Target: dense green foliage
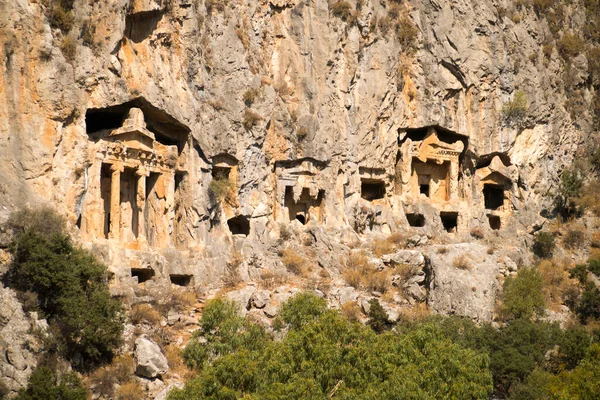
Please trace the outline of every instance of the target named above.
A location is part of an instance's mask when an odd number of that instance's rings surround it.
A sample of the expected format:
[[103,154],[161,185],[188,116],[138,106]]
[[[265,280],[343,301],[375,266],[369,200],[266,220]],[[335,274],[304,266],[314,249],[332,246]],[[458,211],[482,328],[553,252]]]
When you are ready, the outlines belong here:
[[542,279],[536,268],[530,267],[531,268],[524,267],[519,269],[515,277],[507,277],[503,286],[503,301],[502,310],[506,319],[530,318],[535,315],[539,315],[544,312],[545,302],[542,290]]
[[187,383],[185,389],[171,392],[170,399],[234,399],[243,397],[257,399],[324,399],[330,397],[350,399],[379,399],[396,398],[419,399],[464,399],[487,398],[493,384],[488,368],[488,357],[480,352],[468,349],[444,337],[440,328],[433,324],[425,324],[402,334],[388,332],[377,335],[372,329],[359,323],[350,321],[334,310],[327,310],[323,301],[313,295],[301,294],[284,304],[281,317],[289,329],[280,341],[275,341],[261,329],[237,316],[234,305],[223,300],[214,300],[206,306],[200,329],[185,351],[186,362],[199,370],[198,376]]
[[49,209],[21,211],[13,216],[10,223],[15,233],[10,249],[14,259],[5,278],[7,284],[22,293],[28,293],[36,295],[39,309],[51,324],[51,330],[59,334],[55,336],[54,349],[48,349],[68,358],[81,368],[88,367],[111,358],[113,350],[120,345],[123,326],[120,302],[111,297],[107,285],[106,267],[100,263],[88,252],[73,245],[71,239],[64,231],[64,222]]
[[[380,335],[370,328],[349,320],[336,311],[326,309],[324,301],[316,296],[304,293],[296,296],[282,306],[281,323],[285,328],[280,340],[275,340],[263,329],[239,316],[235,304],[224,300],[214,300],[207,304],[199,329],[185,351],[186,362],[199,372],[184,388],[171,393],[170,400],[191,399],[325,399],[330,397],[347,399],[438,398],[460,399],[487,398],[493,391],[496,396],[509,399],[586,398],[596,390],[598,376],[600,347],[592,343],[598,339],[582,326],[562,330],[558,324],[515,318],[499,328],[486,324],[478,326],[469,319],[435,316],[419,322],[401,322],[391,330],[382,329]],[[524,269],[525,273],[514,278],[514,282],[539,278],[534,269]],[[527,305],[518,315],[527,316],[535,303],[526,300]],[[371,311],[378,307],[372,302]],[[566,396],[573,392],[580,396]]]
[[532,250],[535,255],[541,258],[551,258],[556,246],[555,242],[554,237],[551,232],[540,232],[535,235],[533,244],[532,246]]
[[594,282],[588,279],[589,271],[597,276],[600,271],[600,260],[592,258],[585,264],[577,265],[570,270],[571,278],[575,278],[581,283],[581,289],[577,296],[571,301],[570,308],[575,311],[580,321],[585,324],[592,319],[600,319],[600,291]]
[[32,374],[29,380],[27,388],[20,391],[16,399],[17,400],[87,400],[87,391],[82,385],[80,381],[74,373],[68,373],[58,376],[49,367],[41,366],[36,369]]

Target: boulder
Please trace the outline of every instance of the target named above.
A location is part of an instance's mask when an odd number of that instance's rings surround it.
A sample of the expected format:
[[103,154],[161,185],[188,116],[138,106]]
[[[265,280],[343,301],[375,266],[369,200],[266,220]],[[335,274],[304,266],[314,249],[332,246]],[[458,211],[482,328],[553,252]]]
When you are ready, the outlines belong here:
[[135,342],[135,349],[134,353],[136,362],[136,375],[147,378],[152,379],[162,376],[168,371],[168,363],[159,346],[150,340],[142,337],[137,339]]

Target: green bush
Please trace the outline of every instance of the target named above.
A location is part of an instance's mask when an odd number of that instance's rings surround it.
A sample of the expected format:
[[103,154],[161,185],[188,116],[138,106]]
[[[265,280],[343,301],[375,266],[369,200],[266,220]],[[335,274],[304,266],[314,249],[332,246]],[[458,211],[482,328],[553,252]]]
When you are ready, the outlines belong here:
[[216,201],[221,202],[225,201],[230,204],[235,201],[235,196],[236,186],[234,182],[228,178],[224,179],[212,179],[209,185],[209,191],[214,197]]
[[579,54],[584,51],[585,47],[585,43],[582,38],[577,35],[567,33],[561,38],[557,41],[557,48],[560,54],[564,59],[568,61]]
[[294,328],[299,328],[304,325],[314,321],[324,313],[326,309],[326,301],[322,298],[310,293],[301,293],[294,296],[282,305],[280,315],[284,322]]
[[15,400],[44,400],[48,399],[59,400],[87,400],[87,390],[82,386],[81,382],[74,373],[69,373],[58,376],[49,368],[45,366],[40,366],[30,376],[27,388],[21,390]]
[[535,255],[541,258],[551,258],[553,254],[554,250],[556,246],[554,236],[551,232],[540,232],[535,235],[534,240],[532,247],[532,250]]
[[559,185],[555,195],[554,202],[555,211],[564,221],[578,216],[583,212],[578,205],[578,199],[581,197],[584,186],[583,174],[579,168],[575,166],[567,168],[561,173]]
[[567,249],[571,249],[580,248],[584,245],[585,241],[585,235],[583,231],[579,230],[569,229],[566,234],[563,240],[563,244]]
[[51,26],[54,28],[60,29],[64,34],[68,33],[72,28],[74,23],[74,19],[73,10],[75,0],[56,0],[51,3],[51,6],[47,9],[48,13],[48,18]]
[[581,322],[586,324],[591,319],[600,319],[600,291],[593,282],[587,282],[582,293],[577,302],[575,310]]
[[503,121],[509,125],[515,125],[520,126],[523,120],[526,116],[528,111],[527,102],[527,98],[526,93],[520,90],[515,93],[513,100],[509,101],[503,105],[501,110]]
[[543,315],[545,304],[542,288],[542,278],[536,268],[530,267],[522,267],[517,273],[515,277],[507,277],[503,286],[503,297],[502,310],[504,315],[509,319],[531,318],[535,315]]
[[387,328],[388,324],[389,317],[377,299],[370,299],[369,302],[370,308],[368,314],[368,318],[367,325],[371,327],[376,333],[381,333]]
[[216,358],[227,355],[242,349],[250,350],[262,348],[267,338],[266,332],[261,326],[247,322],[239,315],[237,305],[233,301],[221,299],[215,299],[208,302],[204,309],[199,329],[193,335],[183,354],[184,361],[189,368],[200,369]]
[[[196,377],[186,383],[182,390],[175,389],[168,397],[172,400],[197,398],[218,399],[252,398],[263,399],[321,399],[330,398],[363,399],[407,398],[420,399],[449,398],[487,398],[491,391],[492,384],[487,355],[465,348],[443,337],[439,328],[431,325],[420,326],[404,334],[388,332],[378,335],[369,328],[345,318],[338,311],[325,309],[323,300],[311,294],[300,294],[282,305],[283,318],[288,320],[289,329],[280,340],[267,339],[252,347],[240,346],[207,362],[200,362],[203,366]],[[237,318],[225,305],[216,317],[214,313],[202,315],[209,320],[206,327],[201,321],[201,330],[220,330],[224,321]],[[226,345],[231,341],[228,336],[215,340],[210,336],[204,336],[207,343]],[[235,331],[241,333],[251,328],[239,328],[239,322]]]
[[59,347],[64,356],[70,359],[80,367],[89,367],[112,358],[113,350],[120,345],[123,326],[121,304],[110,296],[107,284],[106,267],[97,261],[93,255],[82,249],[74,246],[70,238],[63,230],[64,222],[49,209],[27,210],[16,213],[8,223],[15,230],[10,249],[13,259],[5,278],[6,284],[22,292],[31,292],[37,295],[40,310],[49,321],[52,328],[60,333],[59,341],[64,342]]

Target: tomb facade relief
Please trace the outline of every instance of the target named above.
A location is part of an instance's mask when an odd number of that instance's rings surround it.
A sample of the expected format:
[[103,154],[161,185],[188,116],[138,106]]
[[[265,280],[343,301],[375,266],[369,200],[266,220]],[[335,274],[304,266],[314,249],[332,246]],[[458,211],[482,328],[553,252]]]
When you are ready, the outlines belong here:
[[322,207],[326,192],[321,174],[325,166],[324,163],[311,159],[302,159],[293,161],[279,161],[275,163],[276,185],[274,207],[274,219],[278,222],[289,222],[296,220],[303,224],[311,222],[323,223],[325,218]]
[[428,127],[422,140],[407,136],[400,145],[398,161],[396,167],[396,183],[400,190],[396,189],[396,193],[415,200],[441,203],[459,198],[459,158],[465,147],[464,141],[457,139],[451,142],[440,140],[435,127]]
[[82,223],[82,232],[89,240],[106,239],[118,242],[130,248],[137,248],[148,246],[159,248],[173,246],[176,241],[173,237],[177,234],[176,214],[180,212],[179,206],[183,199],[186,175],[187,138],[182,138],[181,143],[165,144],[156,139],[155,133],[147,129],[143,110],[133,107],[127,113],[122,125],[115,129],[104,129],[90,134],[89,158],[91,162],[87,170],[88,188],[85,199]]

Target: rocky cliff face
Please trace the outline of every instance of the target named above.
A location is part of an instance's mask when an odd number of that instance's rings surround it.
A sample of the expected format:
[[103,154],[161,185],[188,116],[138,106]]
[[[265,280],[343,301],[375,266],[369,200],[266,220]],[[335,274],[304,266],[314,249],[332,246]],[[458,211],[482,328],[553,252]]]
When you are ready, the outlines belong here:
[[[0,2],[0,218],[25,205],[50,203],[70,220],[74,236],[104,259],[115,274],[114,293],[138,296],[138,283],[151,279],[165,284],[192,285],[199,291],[221,286],[224,281],[260,281],[270,289],[284,283],[318,289],[335,307],[351,301],[368,308],[368,299],[383,295],[377,285],[350,284],[347,273],[356,252],[369,254],[361,266],[390,280],[400,293],[384,299],[391,314],[399,316],[392,306],[411,307],[425,301],[435,312],[464,314],[483,321],[493,318],[494,297],[502,277],[527,261],[528,232],[548,202],[544,196],[564,166],[581,154],[582,146],[593,130],[590,106],[594,95],[585,54],[575,51],[567,64],[555,47],[556,31],[536,9],[508,1],[390,0],[326,1],[272,0],[268,1],[208,0],[16,0]],[[240,306],[268,318],[276,315],[277,295],[258,291],[241,288]],[[577,1],[560,9],[574,31],[586,23]],[[372,238],[396,233],[383,249]],[[259,293],[261,307],[250,301]],[[396,251],[400,243],[414,250]]]
[[[318,264],[331,277],[341,280],[339,256],[372,234],[409,233],[411,246],[419,247],[442,234],[443,241],[470,241],[472,236],[499,238],[520,247],[544,205],[544,195],[593,130],[587,106],[592,100],[586,56],[577,52],[567,66],[553,45],[549,22],[530,7],[516,7],[509,1],[330,1],[138,0],[82,1],[18,0],[0,3],[0,95],[0,210],[3,217],[18,207],[50,202],[72,222],[74,235],[104,258],[125,290],[132,275],[139,281],[155,276],[181,284],[212,285],[235,264],[246,281],[261,276],[261,271],[282,269],[275,248],[288,239],[316,244]],[[563,10],[573,28],[581,27],[586,19],[575,3]],[[443,296],[430,296],[437,312],[450,312]],[[461,313],[489,319],[491,304],[485,312],[461,309]],[[313,227],[305,232],[287,225],[295,220]],[[494,271],[487,271],[489,290],[497,286]],[[577,87],[579,109],[567,91]],[[442,287],[428,280],[428,291]],[[506,271],[502,262],[490,268]],[[526,254],[512,257],[527,261]]]

